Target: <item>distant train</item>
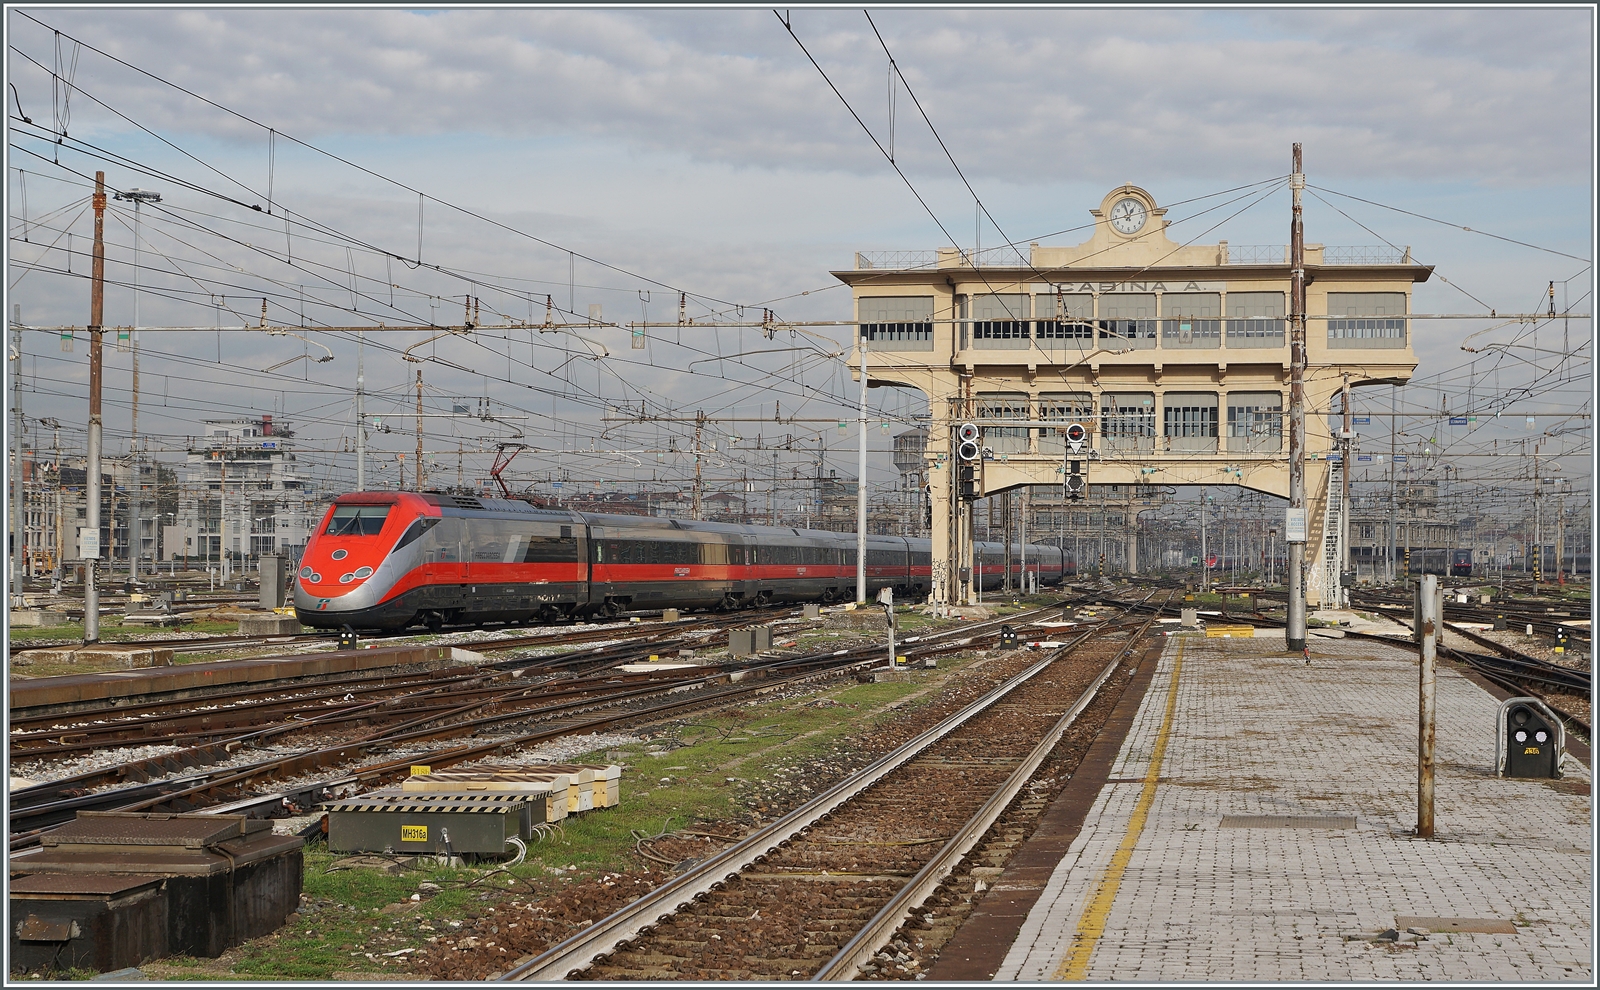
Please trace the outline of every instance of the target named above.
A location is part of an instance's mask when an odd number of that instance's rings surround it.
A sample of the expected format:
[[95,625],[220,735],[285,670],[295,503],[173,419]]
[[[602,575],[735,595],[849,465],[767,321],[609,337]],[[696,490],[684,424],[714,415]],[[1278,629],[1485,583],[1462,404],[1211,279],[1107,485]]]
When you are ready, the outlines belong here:
[[[777,602],[850,600],[856,592],[856,534],[645,517],[590,514],[538,507],[521,500],[404,492],[359,492],[338,497],[306,547],[293,588],[298,620],[312,627],[398,630],[418,624],[436,630],[446,624],[523,623],[665,607],[730,609]],[[870,535],[867,539],[866,576],[869,596],[888,586],[901,598],[925,597],[931,586],[931,541]],[[1028,545],[1025,559],[1042,584],[1054,585],[1075,573],[1070,554],[1049,545]],[[976,544],[981,588],[1000,588],[1007,568],[1002,543]],[[1023,546],[1012,544],[1012,574],[1020,573]]]

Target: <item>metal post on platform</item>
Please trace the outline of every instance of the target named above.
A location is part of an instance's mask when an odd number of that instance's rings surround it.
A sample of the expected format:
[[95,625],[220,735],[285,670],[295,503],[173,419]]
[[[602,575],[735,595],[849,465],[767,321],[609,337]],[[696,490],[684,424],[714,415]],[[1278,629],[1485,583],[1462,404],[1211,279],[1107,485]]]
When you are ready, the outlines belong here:
[[1421,631],[1419,677],[1418,775],[1418,803],[1416,835],[1420,838],[1431,838],[1434,834],[1434,783],[1436,672],[1436,626],[1439,621],[1438,576],[1424,574],[1421,578],[1420,606],[1421,610]]
[[[1302,194],[1305,184],[1302,163],[1301,144],[1293,144],[1293,163],[1290,184],[1292,196],[1290,326],[1291,340],[1289,478],[1289,511],[1303,521],[1306,513],[1305,449],[1306,445],[1304,380],[1306,368],[1306,276],[1304,261]],[[1288,545],[1287,580],[1288,604],[1285,634],[1286,650],[1299,653],[1306,648],[1307,627],[1304,559],[1308,526],[1302,525],[1297,532],[1292,526],[1286,536]]]

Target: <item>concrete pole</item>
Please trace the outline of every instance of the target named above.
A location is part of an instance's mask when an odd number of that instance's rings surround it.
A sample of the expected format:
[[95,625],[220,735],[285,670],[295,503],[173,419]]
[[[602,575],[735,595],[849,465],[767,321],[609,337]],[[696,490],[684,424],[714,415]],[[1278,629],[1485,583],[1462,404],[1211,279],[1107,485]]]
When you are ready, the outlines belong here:
[[[11,578],[11,594],[21,594],[24,575],[24,560],[27,542],[26,519],[26,507],[23,477],[24,443],[23,439],[24,423],[20,397],[20,382],[23,366],[22,358],[23,340],[20,318],[20,305],[14,305],[13,318],[13,401],[14,427],[13,502],[11,515],[13,539]],[[36,451],[35,465],[39,459]]]
[[1388,537],[1388,557],[1387,580],[1392,585],[1397,577],[1396,563],[1398,550],[1395,515],[1396,481],[1396,471],[1394,458],[1396,451],[1396,404],[1397,392],[1395,387],[1391,385],[1390,447],[1388,471],[1389,479],[1389,489],[1386,510]]
[[1207,504],[1208,499],[1207,488],[1202,485],[1200,499],[1200,547],[1201,551],[1200,560],[1202,571],[1201,594],[1206,593],[1209,589],[1209,566],[1207,525],[1208,521]]
[[1419,674],[1418,785],[1417,837],[1430,839],[1434,834],[1434,782],[1436,675],[1436,626],[1440,619],[1438,613],[1438,576],[1424,574],[1421,578],[1421,636]]
[[[1351,476],[1353,465],[1353,415],[1348,377],[1343,381],[1343,427],[1344,435],[1342,439],[1341,466],[1342,483],[1341,542],[1343,549],[1340,565],[1341,575],[1352,570],[1349,526],[1352,513],[1350,500]],[[1336,605],[1348,605],[1348,596],[1342,587],[1336,587],[1334,591]]]
[[1564,505],[1564,494],[1559,494],[1558,499],[1558,508],[1556,546],[1557,585],[1564,587],[1564,522],[1565,518]]
[[106,200],[103,171],[97,171],[95,192],[92,201],[95,214],[91,288],[90,343],[90,383],[86,493],[86,528],[92,536],[94,554],[85,556],[85,599],[84,644],[99,642],[99,602],[96,567],[100,555],[99,540],[101,507],[102,393],[104,282],[104,215]]
[[[1302,168],[1301,146],[1296,142],[1293,147],[1293,164],[1290,184],[1292,196],[1291,255],[1291,342],[1289,478],[1290,482],[1290,509],[1306,515],[1305,449],[1306,445],[1304,381],[1307,361],[1306,346],[1306,308],[1302,200],[1305,179]],[[1286,631],[1286,650],[1300,653],[1306,648],[1307,628],[1304,564],[1305,546],[1304,541],[1288,543],[1288,605]]]
[[867,555],[867,414],[868,378],[867,355],[868,347],[865,333],[860,333],[859,340],[860,380],[858,469],[856,602],[866,602],[867,586],[866,577]]
[[423,488],[425,478],[423,466],[423,419],[422,404],[423,382],[422,370],[419,365],[416,374],[416,427],[417,439],[416,458],[413,468],[413,473],[416,484],[416,490],[420,492]]
[[356,491],[366,490],[366,441],[364,417],[364,331],[358,330],[358,370],[356,386],[356,451],[357,455],[356,476]]

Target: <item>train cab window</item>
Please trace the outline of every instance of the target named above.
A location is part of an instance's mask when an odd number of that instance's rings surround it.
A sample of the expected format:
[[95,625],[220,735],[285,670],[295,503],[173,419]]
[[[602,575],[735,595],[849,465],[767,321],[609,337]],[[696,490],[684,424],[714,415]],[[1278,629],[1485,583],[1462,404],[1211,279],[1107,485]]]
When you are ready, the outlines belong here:
[[324,536],[377,536],[382,529],[384,520],[389,518],[389,510],[394,506],[384,505],[335,505],[333,509],[333,517],[328,520],[328,528],[322,531]]

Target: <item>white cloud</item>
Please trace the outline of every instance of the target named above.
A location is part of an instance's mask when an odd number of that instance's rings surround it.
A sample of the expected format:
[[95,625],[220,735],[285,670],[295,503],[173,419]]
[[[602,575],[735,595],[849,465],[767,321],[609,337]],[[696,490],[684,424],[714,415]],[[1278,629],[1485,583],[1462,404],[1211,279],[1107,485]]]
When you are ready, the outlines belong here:
[[[890,11],[876,17],[904,72],[973,176],[1039,182],[1065,173],[1114,182],[1128,175],[1254,177],[1278,164],[1290,140],[1303,140],[1325,174],[1399,177],[1423,172],[1468,182],[1581,182],[1590,169],[1588,12],[1583,10],[1178,12],[1166,11]],[[397,10],[49,11],[40,15],[115,53],[282,129],[302,136],[483,134],[513,137],[587,136],[721,163],[877,172],[882,166],[858,128],[769,11],[450,11],[425,15]],[[797,32],[868,123],[887,137],[886,62],[864,19],[854,12],[805,11],[794,15]],[[140,110],[155,127],[258,136],[178,95],[86,55],[77,81]],[[903,97],[896,140],[908,168],[931,175],[947,168]],[[49,35],[13,14],[14,43],[48,63]],[[36,72],[18,67],[13,73],[31,105],[44,105],[49,91]]]

